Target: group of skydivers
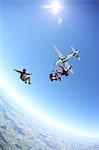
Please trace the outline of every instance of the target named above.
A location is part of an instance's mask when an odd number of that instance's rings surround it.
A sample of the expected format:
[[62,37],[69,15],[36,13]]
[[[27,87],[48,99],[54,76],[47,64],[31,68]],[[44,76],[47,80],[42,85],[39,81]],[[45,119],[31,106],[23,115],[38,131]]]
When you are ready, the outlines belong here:
[[68,76],[69,75],[69,71],[70,71],[72,67],[71,65],[69,69],[67,69],[63,66],[62,65],[58,65],[62,70],[63,71],[58,70],[57,69],[55,73],[54,76],[52,72],[55,72],[53,71],[52,70],[49,76],[49,77],[51,81],[56,80],[56,81],[59,80],[61,81],[61,77],[59,76],[65,76],[63,75]]
[[[62,65],[58,65],[62,70],[63,71],[57,70],[56,71],[54,75],[53,72],[55,71],[51,71],[49,77],[51,81],[56,80],[56,81],[59,80],[61,81],[61,77],[59,76],[65,76],[63,75],[68,76],[69,74],[69,72],[72,67],[71,65],[69,69],[67,69],[63,66]],[[20,73],[20,79],[26,83],[31,84],[31,79],[30,75],[32,75],[32,72],[31,74],[26,72],[26,69],[23,69],[23,71],[18,71],[20,70],[12,69],[15,71],[19,73]]]

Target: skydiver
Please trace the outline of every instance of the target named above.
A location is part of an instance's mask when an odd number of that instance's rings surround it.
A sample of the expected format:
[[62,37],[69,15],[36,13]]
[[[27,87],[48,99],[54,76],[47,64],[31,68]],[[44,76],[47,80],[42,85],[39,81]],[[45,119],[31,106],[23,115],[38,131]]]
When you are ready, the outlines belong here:
[[23,69],[23,71],[18,71],[20,70],[12,69],[15,71],[19,73],[20,73],[20,79],[26,83],[27,83],[28,80],[28,84],[31,84],[30,80],[31,80],[30,76],[27,75],[33,75],[29,73],[26,73],[26,69]]
[[61,81],[61,79],[57,72],[56,72],[54,76],[52,72],[55,72],[53,71],[52,70],[49,76],[49,77],[51,81],[56,80],[56,81],[59,80]]
[[56,70],[57,74],[61,75],[62,77],[63,75],[68,76],[69,74],[69,72],[72,67],[73,66],[69,66],[71,67],[66,70],[66,68],[60,65],[58,65],[62,70],[62,72],[61,72],[58,70]]

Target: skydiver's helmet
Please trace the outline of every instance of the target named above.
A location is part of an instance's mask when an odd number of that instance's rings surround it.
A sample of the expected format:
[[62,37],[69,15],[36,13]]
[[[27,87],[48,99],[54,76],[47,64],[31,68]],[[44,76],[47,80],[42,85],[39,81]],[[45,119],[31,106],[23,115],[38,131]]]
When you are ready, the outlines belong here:
[[23,69],[23,72],[26,73],[26,69]]
[[50,80],[53,81],[52,76],[53,78],[52,72],[49,76]]

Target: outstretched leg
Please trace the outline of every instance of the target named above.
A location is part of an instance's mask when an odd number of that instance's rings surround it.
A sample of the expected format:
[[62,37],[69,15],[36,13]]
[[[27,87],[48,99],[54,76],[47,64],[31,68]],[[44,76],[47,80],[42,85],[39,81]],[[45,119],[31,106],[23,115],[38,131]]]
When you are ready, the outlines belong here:
[[67,71],[68,74],[70,70],[71,70],[72,66],[70,66]]
[[28,84],[31,84],[30,81],[31,78],[29,77],[27,77],[25,81],[25,84],[28,80]]
[[58,78],[61,82],[61,77],[59,77]]

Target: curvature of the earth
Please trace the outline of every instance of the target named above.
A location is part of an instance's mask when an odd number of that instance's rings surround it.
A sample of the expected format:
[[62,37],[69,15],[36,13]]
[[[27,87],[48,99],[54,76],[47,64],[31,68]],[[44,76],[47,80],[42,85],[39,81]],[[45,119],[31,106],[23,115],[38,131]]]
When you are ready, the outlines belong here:
[[89,142],[84,144],[77,142],[76,143],[71,139],[73,138],[66,137],[68,138],[61,137],[55,133],[50,133],[50,131],[49,131],[41,125],[41,126],[37,123],[36,122],[34,118],[34,120],[26,117],[27,116],[24,116],[14,109],[10,104],[6,103],[4,99],[0,96],[0,150],[99,150],[99,143],[95,144],[96,143],[89,143]]

